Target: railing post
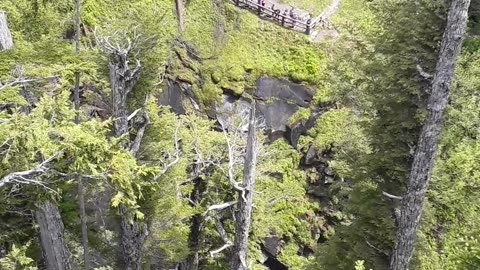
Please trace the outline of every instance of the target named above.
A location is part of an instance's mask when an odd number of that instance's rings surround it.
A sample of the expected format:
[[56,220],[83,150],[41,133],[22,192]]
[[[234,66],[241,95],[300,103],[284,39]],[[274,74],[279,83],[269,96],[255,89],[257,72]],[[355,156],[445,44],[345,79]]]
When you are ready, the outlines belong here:
[[281,15],[282,17],[282,21],[281,22],[282,26],[284,26],[285,20],[285,16]]
[[239,0],[235,0],[236,7],[237,6],[239,6]]
[[306,34],[309,35],[310,35],[311,31],[312,27],[313,29],[314,23],[313,25],[312,21],[310,16],[306,23]]

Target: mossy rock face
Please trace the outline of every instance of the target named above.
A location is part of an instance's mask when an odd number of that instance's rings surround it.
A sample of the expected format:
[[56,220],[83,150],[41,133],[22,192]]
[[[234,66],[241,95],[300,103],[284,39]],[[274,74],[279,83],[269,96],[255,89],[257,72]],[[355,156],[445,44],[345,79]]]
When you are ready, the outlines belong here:
[[311,110],[308,108],[300,108],[296,113],[292,115],[288,121],[288,124],[291,125],[295,124],[297,122],[304,120],[308,120],[311,114]]
[[213,83],[218,84],[220,81],[221,83],[222,77],[222,73],[220,71],[216,70],[212,72],[211,77]]
[[237,96],[241,96],[245,91],[245,84],[242,82],[226,82],[221,85],[221,87],[222,89],[227,92],[231,92],[233,94]]
[[177,80],[185,82],[191,84],[196,84],[194,83],[198,80],[197,79],[192,73],[186,72],[180,72],[182,73],[178,73],[176,79],[177,77]]
[[244,80],[245,70],[240,66],[235,66],[233,67],[227,71],[227,76],[230,80],[235,81],[242,81]]

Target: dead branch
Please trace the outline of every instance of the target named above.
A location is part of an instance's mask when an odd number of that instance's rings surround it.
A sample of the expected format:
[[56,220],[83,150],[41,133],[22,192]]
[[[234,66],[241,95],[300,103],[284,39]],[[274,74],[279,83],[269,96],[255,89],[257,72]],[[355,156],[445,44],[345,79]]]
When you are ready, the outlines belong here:
[[[162,170],[158,175],[153,178],[153,181],[156,181],[161,177],[167,173],[169,169],[179,162],[180,158],[180,153],[179,140],[178,136],[180,125],[181,127],[181,123],[182,122],[178,121],[174,135],[175,151],[174,156],[176,157],[170,163],[166,164]],[[168,156],[171,157],[171,154],[168,153]]]
[[8,82],[2,85],[0,82],[0,91],[6,88],[6,87],[15,86],[15,85],[28,83],[42,81],[52,79],[56,79],[60,77],[58,76],[52,76],[43,78],[27,79],[23,79],[17,78],[16,80]]
[[393,195],[384,191],[382,191],[382,194],[386,197],[393,200],[400,200],[400,202],[403,198],[399,196]]
[[232,244],[234,243],[229,242],[231,243],[226,243],[221,247],[217,249],[210,251],[210,255],[212,258],[215,257],[216,254],[219,253],[224,250],[234,245]]
[[34,179],[36,177],[49,171],[50,170],[47,166],[50,162],[57,158],[63,151],[59,151],[47,159],[42,162],[34,168],[29,170],[11,173],[7,175],[0,179],[0,188],[10,183],[27,184],[39,185],[53,192],[53,190],[47,187],[46,184],[41,181]]
[[137,155],[138,152],[140,148],[142,140],[143,140],[144,134],[147,127],[150,123],[150,119],[146,108],[149,97],[149,95],[146,96],[146,97],[142,108],[135,111],[127,118],[127,121],[131,120],[140,110],[143,110],[143,116],[144,120],[139,128],[138,128],[136,136],[133,142],[130,150],[133,155]]
[[433,77],[434,76],[427,72],[426,72],[420,64],[416,64],[416,69],[420,76],[427,80],[431,80]]
[[220,204],[213,205],[208,208],[203,214],[205,217],[209,211],[218,210],[222,210],[231,206],[237,203],[237,201],[230,201],[232,202],[228,202]]
[[215,225],[216,229],[224,243],[225,244],[221,247],[217,249],[210,251],[210,255],[212,258],[217,254],[226,249],[234,245],[233,244],[228,238],[227,233],[223,227],[223,226],[219,218],[218,217],[214,217]]
[[389,256],[390,255],[386,252],[378,248],[372,244],[367,240],[366,239],[366,244],[373,249],[379,253],[383,255]]

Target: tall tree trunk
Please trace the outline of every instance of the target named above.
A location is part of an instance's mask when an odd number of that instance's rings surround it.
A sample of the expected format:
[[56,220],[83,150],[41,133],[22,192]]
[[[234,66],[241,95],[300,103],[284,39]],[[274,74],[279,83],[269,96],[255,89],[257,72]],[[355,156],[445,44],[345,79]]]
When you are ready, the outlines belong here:
[[[84,253],[84,270],[90,270],[90,261],[88,241],[88,228],[87,226],[85,209],[84,194],[83,180],[81,176],[77,177],[78,202],[81,230],[82,245]],[[76,112],[75,123],[80,125],[80,88],[80,72],[75,72],[74,105]],[[76,31],[75,40],[76,47],[75,49],[77,56],[80,54],[80,9],[81,7],[80,0],[76,0],[76,6],[75,27]]]
[[51,202],[42,202],[38,207],[35,214],[38,225],[39,225],[41,246],[45,261],[47,270],[71,270],[70,253],[64,238],[64,226],[57,206]]
[[12,48],[13,46],[13,42],[12,38],[7,22],[6,13],[2,10],[0,10],[0,51],[4,50],[8,50]]
[[406,195],[402,199],[400,214],[398,218],[398,226],[396,232],[396,241],[390,263],[390,270],[407,270],[413,253],[416,239],[416,234],[419,224],[424,204],[425,196],[435,159],[438,140],[442,125],[444,111],[447,105],[450,87],[454,74],[456,62],[461,49],[461,45],[464,37],[470,0],[453,0],[450,7],[446,28],[443,37],[440,50],[433,81],[431,95],[428,101],[428,116],[420,135],[411,170],[409,180],[409,184]]
[[78,195],[78,204],[80,217],[81,229],[82,244],[84,252],[84,268],[85,270],[89,270],[90,268],[90,261],[88,235],[88,229],[87,224],[85,207],[84,194],[83,180],[81,176],[80,175],[77,179]]
[[[77,56],[78,57],[80,53],[80,0],[76,0],[76,6],[75,27],[75,52]],[[80,95],[79,91],[80,81],[80,72],[76,71],[78,72],[75,72],[75,78],[74,99],[74,104],[76,112],[75,123],[78,124],[80,123],[80,117],[79,113],[80,105]]]
[[247,270],[248,268],[247,264],[248,242],[249,233],[251,222],[251,217],[253,205],[253,200],[255,181],[256,157],[255,113],[255,101],[253,101],[250,116],[248,130],[246,152],[243,175],[243,191],[239,192],[239,196],[237,205],[235,225],[235,234],[234,245],[232,251],[232,256],[230,262],[230,270]]
[[139,220],[133,220],[129,219],[128,208],[123,204],[119,206],[120,211],[121,225],[121,241],[124,258],[123,258],[125,265],[125,270],[140,270],[142,269],[141,265],[143,256],[143,248],[147,234],[147,229],[145,223]]
[[[114,133],[117,138],[128,133],[128,111],[127,96],[134,87],[140,76],[141,67],[139,61],[133,70],[128,65],[129,50],[116,51],[115,60],[111,62],[109,66],[112,95],[114,126]],[[120,235],[123,254],[123,258],[125,265],[125,269],[130,270],[140,270],[143,256],[143,248],[147,234],[147,226],[145,222],[131,217],[126,206],[122,204],[119,206],[121,223]],[[123,146],[128,149],[128,141]]]
[[183,0],[175,0],[176,6],[177,19],[178,21],[179,27],[182,32],[185,31],[184,16],[183,18],[184,10],[184,5]]
[[[189,247],[190,253],[185,262],[182,270],[200,270],[199,264],[200,264],[199,252],[202,234],[202,230],[204,219],[203,214],[196,214],[191,218],[191,222],[189,236]],[[197,204],[201,202],[203,198],[202,194],[205,192],[206,186],[202,178],[200,177],[193,180],[194,185],[192,192],[190,196],[191,201]],[[191,205],[194,206],[194,204]]]

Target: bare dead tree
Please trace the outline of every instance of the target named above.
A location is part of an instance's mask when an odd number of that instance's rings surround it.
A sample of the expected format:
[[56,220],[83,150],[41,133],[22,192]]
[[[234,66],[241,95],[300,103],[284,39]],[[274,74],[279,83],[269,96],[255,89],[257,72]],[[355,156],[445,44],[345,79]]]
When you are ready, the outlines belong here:
[[2,10],[0,10],[0,51],[7,50],[11,49],[13,46],[13,42],[10,30],[9,29],[5,12]]
[[255,172],[257,160],[256,141],[256,136],[255,131],[256,127],[255,116],[255,101],[253,100],[249,118],[247,140],[246,151],[243,170],[243,181],[242,186],[243,190],[239,191],[239,198],[237,203],[237,207],[235,215],[235,235],[232,253],[233,254],[230,260],[230,270],[247,270],[248,268],[247,264],[248,242],[253,204],[253,199],[255,183]]
[[[125,32],[115,32],[112,37],[107,36],[102,38],[98,38],[95,29],[94,34],[96,41],[100,48],[110,56],[109,68],[112,102],[112,111],[114,122],[113,129],[115,137],[126,136],[123,147],[136,155],[139,149],[146,128],[149,123],[149,118],[145,108],[146,100],[143,108],[136,111],[129,115],[128,110],[128,96],[140,78],[142,68],[141,63],[137,58],[142,49],[142,44],[146,44],[154,39],[154,37],[145,38],[134,29],[132,35]],[[140,270],[144,251],[144,246],[148,230],[146,222],[131,215],[129,209],[124,205],[120,203],[119,208],[121,228],[120,233],[125,269],[130,270]],[[129,134],[129,120],[134,119],[135,115],[140,112],[142,113],[143,120],[137,131],[135,139],[131,140]],[[134,66],[130,65],[131,58],[137,63]],[[166,172],[168,168],[163,170]]]
[[420,135],[410,173],[409,182],[407,192],[402,198],[399,216],[397,220],[396,241],[391,258],[389,270],[407,270],[414,250],[416,239],[416,235],[424,205],[425,197],[434,164],[439,137],[442,126],[444,112],[447,106],[450,88],[453,77],[458,56],[460,52],[468,17],[468,9],[470,4],[470,0],[452,0],[442,41],[434,76],[433,77],[431,94],[428,101],[428,115]]
[[[132,52],[137,44],[139,36],[135,36],[133,40],[124,36],[126,43],[121,45],[118,41],[115,45],[110,42],[110,37],[105,37],[101,39],[96,38],[98,44],[102,50],[110,55],[110,61],[109,66],[112,101],[114,124],[114,133],[115,137],[120,137],[128,134],[129,127],[128,120],[128,95],[132,90],[140,76],[141,68],[140,60],[136,60],[136,65],[132,68],[129,63]],[[130,270],[141,270],[141,262],[143,255],[143,248],[147,234],[147,225],[141,220],[134,218],[131,221],[131,216],[126,206],[122,204],[119,207],[121,227],[120,233],[125,269]],[[129,143],[128,139],[124,144],[124,148],[128,149]]]
[[[229,249],[231,254],[230,261],[230,269],[248,269],[247,263],[248,243],[253,205],[253,200],[255,181],[255,172],[257,160],[262,144],[257,143],[256,129],[263,126],[260,120],[256,120],[255,115],[255,100],[248,106],[239,105],[221,112],[223,114],[221,123],[227,148],[226,159],[226,166],[222,165],[223,161],[213,163],[227,178],[233,191],[237,194],[237,200],[234,201],[224,202],[210,206],[204,214],[214,219],[217,232],[224,243],[221,247],[215,248],[209,252],[212,257],[225,250]],[[218,213],[235,205],[234,211],[235,233],[233,243],[229,238],[221,222],[216,214],[208,214],[211,212]],[[239,175],[238,168],[243,168],[243,178],[242,182],[236,181]]]

